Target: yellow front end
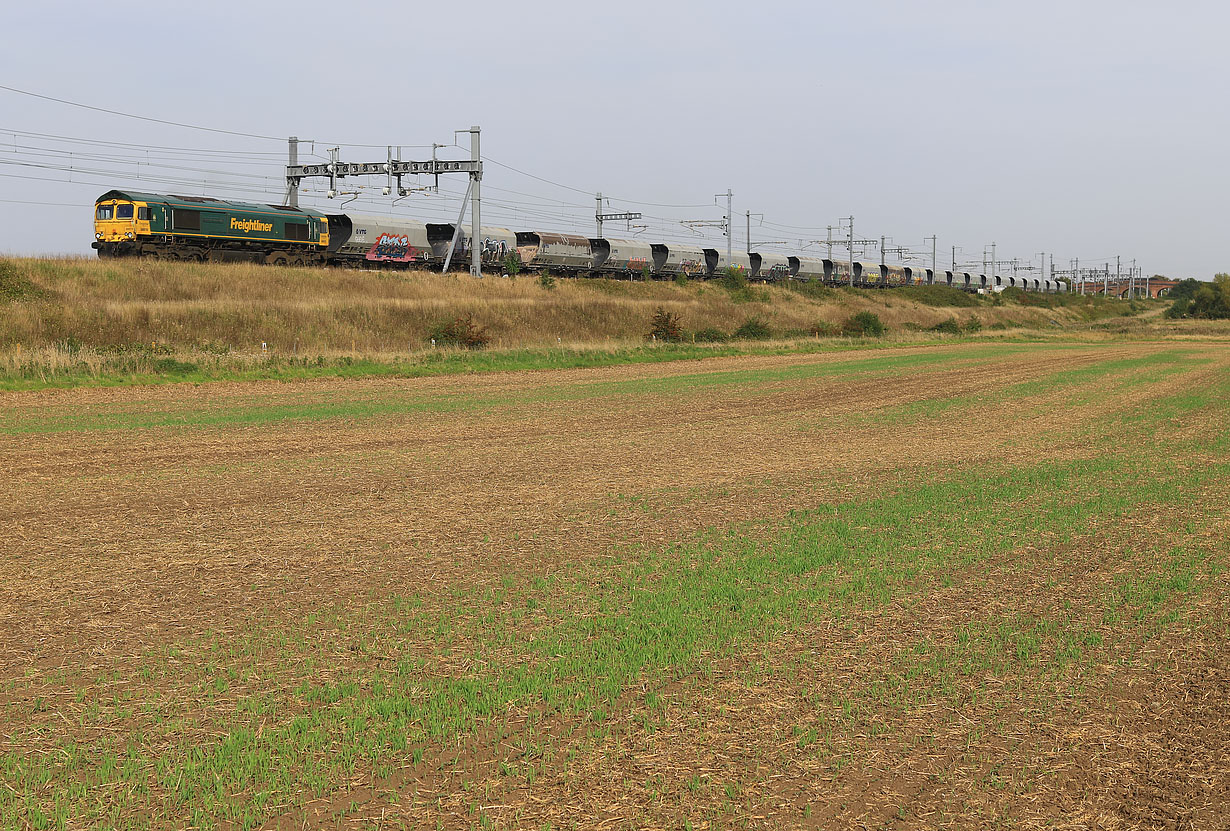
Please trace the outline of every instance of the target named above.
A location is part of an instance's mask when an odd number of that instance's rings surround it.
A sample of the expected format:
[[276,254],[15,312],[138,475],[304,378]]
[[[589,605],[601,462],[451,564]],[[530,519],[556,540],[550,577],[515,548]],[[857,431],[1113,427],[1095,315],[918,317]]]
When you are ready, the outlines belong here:
[[329,241],[329,230],[327,218],[322,217],[320,220],[320,230],[318,244],[322,251],[328,247]]
[[95,248],[102,250],[124,250],[135,244],[138,237],[150,235],[150,210],[147,203],[136,202],[119,199],[113,199],[96,202],[95,221]]

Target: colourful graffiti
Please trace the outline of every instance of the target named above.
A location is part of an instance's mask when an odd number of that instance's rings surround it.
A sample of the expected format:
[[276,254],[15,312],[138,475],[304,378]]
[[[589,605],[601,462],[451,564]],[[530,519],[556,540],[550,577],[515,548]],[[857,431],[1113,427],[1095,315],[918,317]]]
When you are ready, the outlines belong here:
[[631,273],[642,274],[650,268],[649,259],[642,257],[633,257],[628,260],[627,271]]
[[702,274],[706,271],[706,266],[704,262],[699,260],[684,259],[680,263],[680,270],[684,275],[691,276]]
[[385,233],[381,235],[364,256],[369,261],[405,262],[414,262],[420,253],[419,249],[412,246],[407,235],[401,235]]
[[485,262],[503,262],[508,256],[510,251],[507,240],[485,237],[483,241],[481,258]]

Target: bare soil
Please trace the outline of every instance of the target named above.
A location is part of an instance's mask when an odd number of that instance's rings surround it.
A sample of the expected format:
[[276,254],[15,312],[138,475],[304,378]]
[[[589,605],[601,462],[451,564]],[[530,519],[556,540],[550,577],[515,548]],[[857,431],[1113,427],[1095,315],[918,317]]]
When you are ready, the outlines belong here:
[[[8,418],[55,418],[70,413],[199,412],[410,396],[487,397],[501,404],[453,411],[237,425],[75,431],[0,436],[7,497],[0,505],[0,683],[0,750],[19,748],[4,738],[31,725],[8,720],[35,696],[51,699],[47,725],[72,712],[74,686],[104,675],[136,687],[135,669],[159,650],[225,637],[343,603],[356,609],[390,596],[415,594],[441,605],[458,589],[575,570],[602,557],[670,543],[705,529],[879,493],[906,478],[939,478],[957,470],[1079,457],[1088,452],[1088,429],[1106,417],[1190,388],[1230,366],[1230,350],[1206,347],[1211,363],[1184,374],[1070,406],[1067,391],[1041,392],[1028,406],[1056,416],[1021,418],[1021,401],[997,395],[1012,386],[1104,360],[1152,355],[1169,345],[1120,344],[1022,352],[1005,361],[970,357],[963,346],[937,347],[952,360],[920,371],[612,392],[601,385],[863,360],[866,354],[735,358],[676,364],[409,380],[349,380],[9,393],[0,398]],[[823,755],[800,744],[795,727],[819,727],[814,691],[856,689],[918,637],[949,638],[954,625],[988,615],[1051,607],[1056,573],[1078,602],[1173,529],[1162,507],[1125,528],[1093,528],[1080,545],[1057,550],[1038,542],[907,605],[893,605],[794,637],[660,689],[662,712],[651,714],[633,689],[603,734],[570,717],[512,713],[506,723],[380,778],[366,773],[338,792],[269,823],[271,828],[342,827],[350,824],[473,827],[475,792],[497,827],[878,827],[1224,828],[1230,826],[1230,667],[1225,649],[1230,600],[1224,575],[1186,627],[1142,647],[1150,660],[1097,667],[1078,685],[999,678],[1000,696],[971,689],[960,707],[885,708],[859,717],[875,731],[841,733]],[[522,759],[529,735],[551,737],[554,755],[537,761],[534,781],[500,771],[500,763]],[[902,405],[949,398],[969,399],[950,415],[876,421]],[[543,393],[588,387],[596,394],[554,401]],[[781,673],[750,672],[767,663]]]

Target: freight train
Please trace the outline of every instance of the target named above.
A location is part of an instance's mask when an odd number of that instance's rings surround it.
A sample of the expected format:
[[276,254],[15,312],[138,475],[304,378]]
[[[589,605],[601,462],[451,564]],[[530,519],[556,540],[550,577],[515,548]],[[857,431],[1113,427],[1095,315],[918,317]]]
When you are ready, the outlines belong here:
[[934,270],[920,266],[855,262],[769,253],[733,253],[729,258],[719,249],[683,244],[585,237],[581,235],[484,227],[476,241],[451,223],[426,223],[399,217],[334,214],[296,208],[229,201],[206,197],[174,196],[112,190],[95,200],[95,248],[100,257],[141,256],[167,260],[260,262],[283,265],[335,265],[368,268],[441,267],[449,258],[460,267],[477,255],[487,267],[549,271],[559,275],[671,279],[681,276],[703,279],[735,272],[757,281],[795,280],[870,287],[940,284],[970,291],[997,291],[1010,287],[1043,292],[1068,291],[1065,281]]

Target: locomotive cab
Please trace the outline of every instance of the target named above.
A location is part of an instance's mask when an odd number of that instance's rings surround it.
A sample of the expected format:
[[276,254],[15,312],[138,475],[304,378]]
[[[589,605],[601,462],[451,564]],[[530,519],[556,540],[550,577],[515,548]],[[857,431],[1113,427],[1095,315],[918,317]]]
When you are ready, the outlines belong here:
[[139,236],[148,236],[150,232],[151,209],[148,204],[121,198],[104,198],[96,202],[95,219],[95,242],[92,246],[103,255],[118,255],[126,253],[133,249]]

